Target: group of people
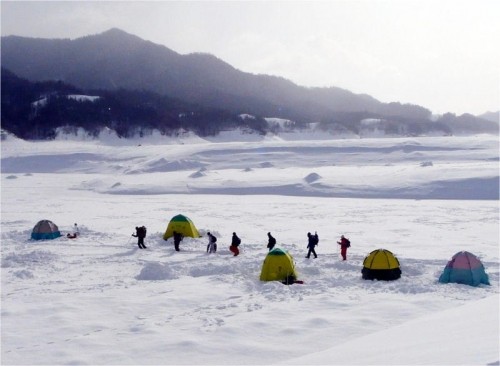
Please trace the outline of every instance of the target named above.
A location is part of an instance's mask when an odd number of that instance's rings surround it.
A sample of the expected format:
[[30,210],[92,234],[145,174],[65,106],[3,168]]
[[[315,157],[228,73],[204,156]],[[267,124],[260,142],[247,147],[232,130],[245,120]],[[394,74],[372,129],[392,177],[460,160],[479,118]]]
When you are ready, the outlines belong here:
[[[308,241],[307,247],[308,251],[306,258],[310,258],[311,254],[316,258],[318,257],[315,248],[319,243],[319,237],[316,231],[314,235],[309,232],[307,233]],[[138,245],[140,249],[144,249],[148,248],[144,244],[144,239],[146,236],[146,228],[143,226],[140,227],[136,227],[136,234],[131,235],[138,238]],[[217,237],[207,231],[208,242],[206,252],[209,253],[217,253]],[[239,247],[241,240],[234,231],[229,249],[233,254],[233,256],[238,256],[240,252]],[[340,241],[337,242],[341,249],[341,255],[344,261],[347,260],[347,250],[350,246],[350,241],[342,234]],[[175,251],[180,251],[180,244],[184,237],[181,233],[174,231],[173,234],[174,245]],[[267,233],[268,239],[267,247],[270,252],[274,248],[277,242],[270,232]]]
[[[308,252],[305,258],[310,258],[312,253],[316,259],[318,257],[315,248],[319,243],[319,237],[316,231],[313,236],[309,231],[307,234],[308,240],[307,249],[308,247]],[[340,245],[341,250],[341,254],[343,261],[347,260],[347,250],[350,246],[350,241],[342,234],[340,241],[337,241],[337,244]],[[268,238],[268,242],[267,247],[270,251],[275,247],[276,243],[276,239],[272,236],[270,232],[267,233]]]
[[[145,249],[147,248],[144,243],[147,231],[145,225],[140,227],[136,227],[136,233],[131,235],[138,238],[138,247],[141,249]],[[208,241],[207,248],[207,253],[217,253],[217,237],[211,233],[207,232]],[[241,239],[237,235],[234,231],[232,237],[231,245],[229,249],[235,257],[239,255],[239,250],[238,248],[241,243]],[[180,244],[184,237],[182,234],[176,231],[173,231],[173,238],[175,251],[180,251]]]
[[[315,250],[315,246],[319,245],[319,237],[316,231],[314,235],[312,235],[309,231],[307,234],[308,240],[307,249],[308,247],[308,252],[306,256],[307,259],[309,259],[312,253],[314,256],[314,258],[317,258],[317,254]],[[340,245],[341,251],[341,255],[343,259],[343,261],[347,260],[347,250],[350,246],[350,241],[343,235],[341,235],[341,237],[340,241],[337,241],[337,244]]]
[[[239,248],[238,248],[241,243],[241,239],[239,238],[235,232],[233,232],[232,235],[231,245],[230,245],[229,249],[233,254],[233,256],[238,256],[240,252],[239,253]],[[214,235],[209,232],[207,232],[208,240],[207,249],[207,253],[216,253],[217,249],[217,239]]]

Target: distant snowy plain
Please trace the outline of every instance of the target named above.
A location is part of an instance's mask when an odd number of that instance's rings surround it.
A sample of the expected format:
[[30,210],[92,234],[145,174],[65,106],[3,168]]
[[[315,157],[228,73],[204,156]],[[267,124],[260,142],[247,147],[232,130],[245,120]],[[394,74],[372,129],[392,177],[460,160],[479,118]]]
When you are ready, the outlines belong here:
[[[415,365],[426,364],[499,365],[499,136],[333,139],[320,135],[285,134],[266,136],[230,132],[206,140],[189,134],[173,138],[155,135],[130,141],[103,134],[98,141],[78,136],[62,136],[52,142],[25,142],[9,136],[2,141],[1,192],[1,251],[2,259],[1,350],[2,364],[201,364],[224,365],[310,364]],[[447,261],[459,250],[467,250],[478,256],[485,266],[492,286],[443,285],[436,282]],[[302,285],[285,286],[277,282],[259,282],[260,268],[267,252],[265,234],[271,230],[279,245],[293,255]],[[183,240],[180,253],[161,238],[171,217],[179,214],[190,217],[203,235],[209,230],[219,237],[219,253],[206,255],[206,237]],[[361,280],[362,261],[369,252],[380,247],[392,251],[401,262],[402,278],[391,282]],[[41,219],[53,220],[65,235],[77,221],[81,231],[81,238],[34,242],[29,239],[32,227]],[[319,232],[318,259],[305,259],[307,231]],[[139,250],[131,235],[137,225],[148,226],[147,250]],[[346,263],[340,260],[336,242],[343,233],[353,242]],[[242,238],[241,255],[234,258],[228,249],[233,230]]]

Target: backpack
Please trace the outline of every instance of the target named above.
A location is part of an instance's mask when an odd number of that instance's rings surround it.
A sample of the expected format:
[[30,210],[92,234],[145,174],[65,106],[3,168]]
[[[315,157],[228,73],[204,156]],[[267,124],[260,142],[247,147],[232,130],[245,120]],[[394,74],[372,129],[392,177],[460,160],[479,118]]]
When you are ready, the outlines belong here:
[[313,237],[313,239],[314,245],[318,245],[319,241],[319,238],[317,234],[316,233]]
[[241,243],[241,239],[238,237],[236,237],[235,243],[236,245],[240,245]]
[[347,248],[351,247],[351,245],[349,239],[346,238],[347,245],[346,246]]
[[212,243],[216,243],[217,241],[217,237],[216,237],[213,235],[212,234],[211,241]]

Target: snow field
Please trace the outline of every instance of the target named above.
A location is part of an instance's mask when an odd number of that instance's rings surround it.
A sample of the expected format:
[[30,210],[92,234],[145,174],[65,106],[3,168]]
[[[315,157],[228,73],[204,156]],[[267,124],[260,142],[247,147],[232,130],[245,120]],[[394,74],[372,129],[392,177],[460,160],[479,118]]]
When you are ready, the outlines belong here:
[[[358,192],[346,191],[347,197],[332,197],[331,181],[327,193],[306,195],[306,188],[286,190],[285,179],[307,187],[329,177],[320,162],[330,158],[303,147],[306,155],[295,152],[302,142],[272,143],[268,148],[282,150],[264,157],[260,147],[249,149],[247,161],[233,160],[235,145],[226,142],[177,145],[178,155],[163,145],[106,145],[93,142],[57,141],[49,143],[2,142],[2,214],[1,221],[2,285],[2,362],[6,364],[173,364],[498,364],[499,254],[498,199],[430,199],[421,189],[415,199],[385,199],[387,182],[414,192],[420,190],[420,182],[440,178],[454,197],[461,194],[453,179],[498,178],[495,143],[488,137],[410,140],[412,145],[455,147],[456,153],[452,157],[426,152],[410,166],[424,174],[411,181],[404,175],[386,174],[382,165],[362,164],[363,156],[356,157],[354,167],[346,154],[337,155],[344,167],[328,179],[352,182],[356,179],[342,175],[357,169]],[[492,285],[475,288],[456,284],[442,285],[436,281],[450,257],[461,249],[477,254],[485,266]],[[293,255],[302,285],[284,286],[278,282],[259,282],[260,269],[265,256],[268,230]],[[207,237],[183,240],[180,253],[161,238],[170,218],[180,213],[187,215],[204,235],[209,230],[219,238],[217,255],[205,254]],[[402,278],[392,282],[365,281],[360,278],[363,259],[370,251],[380,248],[391,250],[401,262]],[[50,241],[32,242],[29,238],[33,225],[42,218],[54,221],[65,235],[77,221],[82,236],[74,241],[63,237]],[[318,259],[306,259],[307,232],[319,231]],[[352,240],[347,262],[340,261],[336,241],[342,233]],[[131,235],[137,225],[147,225],[146,250],[139,250]],[[241,255],[234,258],[227,248],[233,230],[242,238]],[[440,164],[447,165],[453,173],[447,177],[424,173]],[[398,152],[391,165],[401,168],[408,164],[406,152]],[[183,159],[199,165],[171,164],[173,171],[149,169]],[[55,156],[56,162],[44,169],[42,155]],[[336,142],[344,146],[376,143],[356,140]],[[405,141],[383,139],[379,145],[404,145]],[[231,194],[238,184],[249,194]],[[206,166],[201,178],[188,177]],[[282,159],[284,151],[293,151],[294,158]],[[384,161],[386,154],[376,150],[377,161]],[[433,161],[433,166],[420,167],[419,161]],[[209,151],[223,151],[211,159]],[[475,150],[472,157],[465,152],[472,146]],[[360,193],[376,197],[369,199],[359,197]],[[218,194],[198,194],[201,190]]]

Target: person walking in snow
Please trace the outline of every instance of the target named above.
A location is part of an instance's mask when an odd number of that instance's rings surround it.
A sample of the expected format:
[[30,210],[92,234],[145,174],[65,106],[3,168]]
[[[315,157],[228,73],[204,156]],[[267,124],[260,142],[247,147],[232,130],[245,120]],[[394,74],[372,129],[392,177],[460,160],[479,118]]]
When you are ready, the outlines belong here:
[[233,256],[238,256],[239,254],[239,250],[238,246],[241,244],[241,240],[234,231],[232,237],[231,245],[229,248],[229,250],[235,255]]
[[216,245],[217,238],[209,232],[207,232],[208,239],[207,252],[208,253],[216,253],[217,249],[217,243]]
[[311,252],[314,256],[314,258],[317,258],[317,255],[315,251],[315,246],[318,245],[319,241],[319,238],[317,234],[313,235],[309,232],[307,233],[308,241],[308,246],[307,244],[308,252],[306,258],[310,258]]
[[133,237],[137,237],[138,239],[138,246],[140,249],[144,249],[148,248],[144,245],[144,239],[146,236],[146,228],[143,226],[139,227],[136,227],[136,234],[132,234]]
[[340,241],[337,241],[338,245],[342,246],[341,247],[341,254],[344,262],[347,258],[347,248],[350,247],[350,243],[349,239],[345,238],[345,237],[343,234]]
[[179,246],[181,241],[183,240],[183,236],[182,234],[175,231],[173,232],[173,236],[175,251],[180,251],[180,250]]
[[270,252],[273,249],[276,244],[276,239],[272,236],[270,232],[267,233],[268,238],[268,242],[267,247],[269,250]]

